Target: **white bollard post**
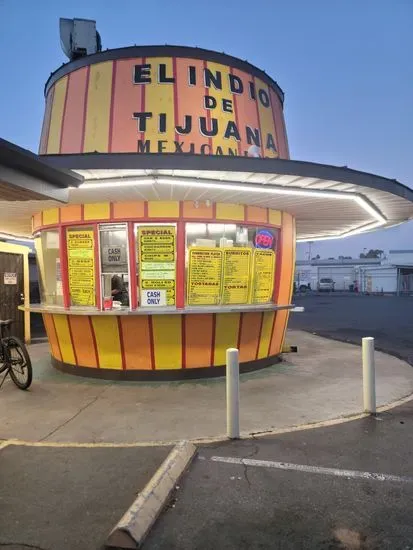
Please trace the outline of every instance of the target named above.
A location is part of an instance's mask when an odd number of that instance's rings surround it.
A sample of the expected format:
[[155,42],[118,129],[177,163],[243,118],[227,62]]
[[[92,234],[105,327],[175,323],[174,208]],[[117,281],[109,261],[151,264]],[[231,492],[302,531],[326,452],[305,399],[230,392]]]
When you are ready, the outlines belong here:
[[226,387],[227,409],[227,435],[229,439],[240,439],[239,411],[239,354],[238,349],[230,348],[226,352]]
[[364,412],[372,414],[376,414],[376,398],[375,375],[374,345],[374,338],[370,337],[366,337],[362,339],[362,351],[363,373],[363,390]]

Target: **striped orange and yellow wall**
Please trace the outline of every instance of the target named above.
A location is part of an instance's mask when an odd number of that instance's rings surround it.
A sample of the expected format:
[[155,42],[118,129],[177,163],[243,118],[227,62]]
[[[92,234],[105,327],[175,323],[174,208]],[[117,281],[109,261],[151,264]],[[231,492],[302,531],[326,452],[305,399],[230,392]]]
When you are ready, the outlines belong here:
[[56,227],[60,225],[71,225],[94,222],[145,221],[157,221],[161,219],[168,220],[199,221],[236,222],[281,227],[289,220],[293,220],[292,216],[279,210],[233,203],[214,203],[198,201],[150,201],[126,201],[124,202],[100,202],[85,204],[75,204],[49,209],[35,214],[32,218],[32,228],[34,232],[44,228]]
[[[244,155],[250,146],[247,138],[246,127],[260,130],[262,138],[260,146],[260,156],[289,158],[288,146],[282,106],[279,96],[267,83],[245,72],[223,64],[186,58],[166,57],[143,57],[105,61],[77,69],[60,78],[48,90],[39,150],[39,154],[69,154],[93,152],[109,153],[128,152],[137,152],[138,140],[151,142],[150,152],[159,152],[157,142],[163,139],[162,152],[176,152],[175,141],[183,144],[182,152]],[[227,78],[230,73],[246,83],[251,81],[257,90],[263,90],[269,100],[269,105],[265,106],[259,101],[250,97],[248,93],[231,94]],[[144,85],[136,85],[133,81],[133,67],[138,64],[147,64],[151,66],[151,82]],[[204,69],[222,72],[222,89],[206,89],[201,75]],[[199,116],[217,119],[220,128],[219,133],[213,137],[202,135],[199,128]],[[176,81],[172,85],[159,84],[156,71],[160,63],[165,64],[167,74],[172,76]],[[240,140],[224,137],[224,130],[228,121],[234,121],[240,131]],[[136,112],[152,112],[152,118],[148,119],[145,131],[138,131],[137,120],[133,117]],[[175,127],[184,125],[184,115],[192,116],[192,130],[185,136],[175,131]],[[217,107],[213,110],[204,109],[204,97],[210,93],[217,101]],[[194,66],[198,75],[196,85],[188,85],[188,66]],[[160,112],[166,114],[166,129],[160,133],[158,116]],[[266,135],[272,134],[276,148],[275,152],[266,148]],[[231,112],[225,112],[222,106],[222,100],[232,100]]]
[[124,316],[106,315],[78,315],[45,313],[43,316],[52,355],[58,362],[75,367],[88,367],[92,369],[111,370],[132,370],[136,371],[211,368],[224,365],[227,347],[237,347],[240,351],[240,363],[247,363],[278,355],[282,348],[282,337],[278,333],[285,316],[277,324],[277,316],[281,316],[282,311],[250,312],[240,313],[139,315]]

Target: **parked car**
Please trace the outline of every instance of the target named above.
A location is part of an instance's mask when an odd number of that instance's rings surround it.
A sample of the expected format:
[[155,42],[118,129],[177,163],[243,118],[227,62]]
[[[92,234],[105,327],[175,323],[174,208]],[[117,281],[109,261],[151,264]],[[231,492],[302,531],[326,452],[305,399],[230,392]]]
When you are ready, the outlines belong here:
[[310,282],[306,281],[301,281],[299,282],[295,281],[294,284],[294,293],[296,293],[298,291],[302,293],[304,293],[310,291],[311,291],[311,286]]
[[325,291],[334,292],[334,290],[335,282],[330,278],[321,278],[318,283],[318,291]]

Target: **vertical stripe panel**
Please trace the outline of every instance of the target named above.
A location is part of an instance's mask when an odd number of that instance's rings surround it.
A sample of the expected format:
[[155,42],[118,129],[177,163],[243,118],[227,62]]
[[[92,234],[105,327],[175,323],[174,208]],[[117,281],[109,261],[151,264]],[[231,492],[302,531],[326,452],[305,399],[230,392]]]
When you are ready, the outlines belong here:
[[153,315],[152,318],[154,350],[155,368],[160,370],[165,369],[178,369],[182,368],[182,324],[180,315]]
[[43,225],[51,225],[58,224],[59,218],[59,209],[57,208],[51,208],[53,209],[44,210],[42,214],[43,214]]
[[[269,87],[262,81],[258,79],[254,79],[256,85],[257,101],[259,114],[261,133],[262,145],[262,149],[264,157],[274,158],[278,157],[277,138],[275,131],[273,115],[271,107],[270,94]],[[264,90],[267,95],[269,103],[268,107],[264,106],[258,97],[258,94],[260,89]],[[267,142],[269,135],[272,137],[272,143],[277,149],[275,152],[273,148],[267,148]]]
[[117,369],[122,369],[122,358],[119,334],[116,316],[92,316],[92,320],[95,336],[100,368]]
[[86,122],[84,144],[84,152],[108,152],[110,109],[112,86],[112,79],[113,61],[109,61],[96,64],[90,66],[90,71],[87,101],[87,105]]
[[74,355],[70,333],[67,316],[65,315],[57,314],[53,315],[54,323],[62,357],[62,361],[71,365],[76,365],[76,360]]
[[101,203],[92,203],[84,205],[84,220],[102,220],[110,218],[110,202],[103,202]]
[[32,229],[34,230],[41,226],[42,224],[42,213],[40,212],[34,214],[32,220]]
[[42,128],[39,149],[39,154],[46,154],[47,150],[48,137],[50,128],[51,116],[53,102],[54,92],[54,86],[49,91],[47,95],[45,106],[45,110]]
[[245,209],[244,205],[229,203],[216,203],[216,212],[215,217],[218,221],[219,219],[226,220],[231,220],[244,221],[245,215]]
[[113,202],[113,218],[117,219],[140,218],[144,217],[144,201],[127,201],[123,202]]
[[273,225],[280,226],[281,226],[282,221],[281,212],[282,211],[270,209],[268,211],[269,219],[269,223]]
[[[230,67],[216,63],[208,62],[206,67],[215,75],[218,70],[221,74],[222,82],[222,90],[215,89],[212,84],[210,88],[205,88],[205,95],[209,95],[215,98],[217,102],[217,106],[213,109],[210,110],[211,118],[214,118],[218,120],[218,135],[212,138],[213,152],[215,155],[217,147],[221,147],[223,152],[225,155],[229,154],[228,149],[232,149],[234,155],[238,154],[238,141],[233,137],[225,140],[224,135],[229,121],[236,122],[235,109],[232,101],[233,97],[230,91],[229,86],[228,76],[230,73]],[[232,107],[232,113],[224,112],[222,103],[223,99],[230,100]]]
[[[186,246],[186,239],[185,224],[182,220],[177,223],[176,238],[176,261],[175,292],[175,302],[178,309],[181,309],[185,307],[185,290],[186,268],[185,262]],[[183,346],[185,347],[185,342],[183,342]]]
[[123,339],[125,361],[127,370],[151,370],[151,354],[150,343],[149,324],[148,316],[133,316],[129,317],[120,317]]
[[244,72],[237,69],[233,69],[232,74],[242,79],[244,87],[243,93],[238,95],[234,94],[234,98],[237,108],[238,128],[240,132],[241,140],[241,152],[242,156],[248,150],[251,145],[247,142],[246,127],[247,125],[253,129],[259,129],[259,122],[256,101],[250,98],[249,90],[247,84],[252,78],[251,76]]
[[289,302],[290,304],[292,300],[293,290],[294,276],[295,272],[296,256],[296,221],[294,217],[292,217],[292,251],[291,274],[290,288],[289,297]]
[[285,159],[290,159],[289,152],[288,141],[286,131],[283,111],[282,106],[280,100],[278,96],[274,91],[270,89],[270,93],[275,129],[277,138],[277,142],[279,151],[279,157]]
[[[194,153],[200,154],[200,146],[209,144],[208,138],[201,135],[199,131],[199,116],[206,116],[206,111],[204,108],[204,97],[206,93],[203,82],[203,72],[204,63],[200,60],[176,58],[176,88],[178,95],[177,99],[178,103],[178,117],[175,123],[179,126],[184,126],[184,115],[192,116],[192,128],[190,133],[184,135],[176,134],[176,139],[187,144],[194,143]],[[188,74],[188,69],[189,65],[195,67],[197,80],[195,86],[189,85]],[[189,153],[189,146],[185,145],[182,150]]]
[[275,311],[270,312],[265,312],[264,314],[261,332],[261,335],[258,352],[258,359],[264,358],[268,356],[268,350],[271,338],[274,320]]
[[256,359],[257,345],[260,335],[262,314],[259,312],[243,312],[243,322],[240,336],[239,357],[240,362],[244,362],[254,360]]
[[81,221],[81,209],[82,211],[81,205],[68,205],[70,206],[61,207],[60,210],[61,223],[74,222]]
[[295,243],[294,220],[290,214],[283,212],[282,215],[281,262],[280,284],[277,299],[277,305],[288,305],[290,302],[290,297],[294,266]]
[[57,336],[52,314],[43,313],[43,320],[45,327],[48,339],[51,355],[56,359],[60,361],[62,360]]
[[185,339],[186,361],[186,368],[206,367],[210,366],[211,354],[211,349],[213,333],[213,314],[190,314],[185,316]]
[[213,205],[208,203],[208,205],[204,202],[200,201],[198,204],[193,201],[183,201],[183,218],[208,219],[213,219]]
[[83,316],[71,315],[69,320],[73,338],[78,365],[84,367],[97,367],[97,360],[95,352],[92,331],[88,316]]
[[289,312],[286,310],[279,310],[277,314],[274,326],[269,353],[269,355],[275,355],[281,353],[286,328],[288,320]]
[[63,133],[61,141],[61,154],[76,153],[82,153],[82,135],[84,108],[85,108],[87,77],[87,68],[85,67],[71,73],[68,85],[66,105],[63,124]]
[[118,60],[116,68],[116,77],[114,85],[114,92],[112,100],[112,132],[110,148],[110,152],[137,152],[137,139],[143,139],[144,134],[137,131],[137,120],[133,118],[133,113],[143,111],[142,107],[143,89],[145,85],[135,85],[133,82],[133,74],[134,66],[142,63],[142,58],[133,58],[135,59]]
[[[294,271],[295,255],[295,219],[289,214],[282,212],[282,219],[281,260],[281,271],[279,274],[280,279],[277,300],[277,304],[282,305],[286,305],[290,304],[292,291]],[[271,355],[279,353],[283,343],[286,327],[288,320],[288,311],[279,311],[277,315],[271,342],[270,351]]]
[[[158,82],[158,70],[159,64],[166,64],[166,77],[173,77],[173,67],[172,58],[158,58],[147,58],[146,63],[151,64],[151,83],[145,85],[145,112],[152,112],[152,118],[147,120],[145,139],[151,141],[151,152],[175,152],[174,142],[175,137],[174,124],[174,86],[170,83],[166,83],[162,84]],[[160,134],[159,127],[159,113],[166,113],[166,132]],[[162,149],[158,149],[158,140],[163,140],[167,141]]]
[[252,206],[247,206],[247,221],[252,222],[263,223],[267,223],[268,221],[268,210],[269,209],[260,207]]
[[63,119],[63,115],[66,93],[67,83],[68,77],[66,76],[56,82],[54,89],[54,95],[48,139],[47,150],[47,154],[58,154],[60,150],[60,141]]
[[148,201],[148,216],[154,218],[159,217],[170,218],[174,217],[175,218],[179,218],[179,201],[162,201],[158,200],[156,201]]
[[237,348],[240,317],[240,313],[217,313],[216,316],[215,336],[214,359],[214,366],[225,365],[226,361],[226,349],[230,347]]

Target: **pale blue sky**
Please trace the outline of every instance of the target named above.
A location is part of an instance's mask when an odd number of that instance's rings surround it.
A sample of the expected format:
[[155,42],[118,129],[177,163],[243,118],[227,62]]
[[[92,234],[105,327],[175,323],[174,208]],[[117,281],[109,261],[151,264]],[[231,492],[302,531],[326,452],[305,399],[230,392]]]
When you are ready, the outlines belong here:
[[[139,44],[178,44],[196,46],[223,51],[249,61],[268,72],[286,93],[285,114],[292,158],[355,168],[393,178],[413,187],[413,62],[413,0],[267,0],[245,1],[153,0],[149,2],[135,1],[81,0],[0,0],[1,85],[0,90],[0,136],[37,152],[43,112],[43,87],[48,75],[67,59],[60,48],[58,17],[80,17],[96,19],[104,49]],[[364,248],[413,248],[412,224],[364,236],[313,245],[313,253],[323,256],[356,255]],[[300,257],[307,249],[300,246]]]

